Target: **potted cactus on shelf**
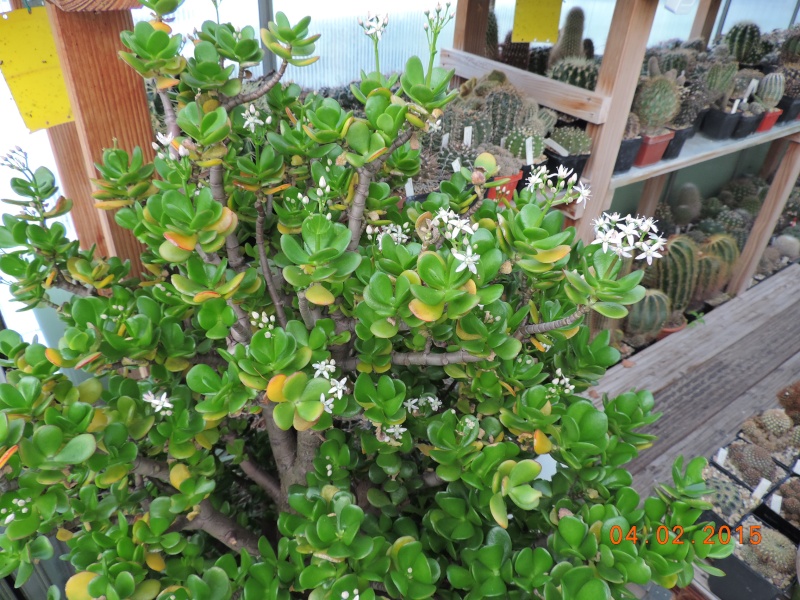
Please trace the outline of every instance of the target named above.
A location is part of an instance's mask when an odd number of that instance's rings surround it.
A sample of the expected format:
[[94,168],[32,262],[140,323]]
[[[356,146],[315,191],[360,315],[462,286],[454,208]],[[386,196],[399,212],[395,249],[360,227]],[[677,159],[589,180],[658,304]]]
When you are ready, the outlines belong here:
[[756,101],[765,108],[765,112],[763,118],[756,130],[758,132],[764,132],[770,130],[778,120],[783,111],[777,106],[785,94],[785,75],[779,72],[767,74],[760,82],[756,94]]
[[614,168],[613,174],[627,172],[631,168],[642,144],[641,128],[638,116],[631,112],[628,117],[620,146]]
[[709,95],[712,107],[703,120],[700,131],[706,136],[718,140],[731,138],[741,116],[737,106],[729,106],[729,101],[734,91],[738,67],[737,62],[718,60],[712,63],[705,74],[705,82]]
[[784,95],[777,106],[784,112],[778,117],[778,122],[790,122],[796,120],[800,114],[800,63],[786,63],[778,71],[784,75],[785,85]]
[[554,129],[549,139],[545,141],[546,147],[544,152],[547,158],[547,168],[551,171],[559,171],[565,169],[574,174],[579,179],[589,157],[592,146],[592,138],[585,130],[576,127],[562,126]]
[[670,159],[678,157],[682,150],[686,141],[694,136],[698,128],[700,115],[708,106],[708,97],[705,88],[695,82],[680,88],[681,97],[679,111],[667,126],[676,133],[664,152],[663,159]]
[[548,74],[549,77],[556,80],[589,90],[594,90],[596,86],[598,74],[598,64],[593,60],[581,57],[568,57],[557,62],[553,67]]
[[732,57],[743,67],[755,67],[759,62],[764,54],[764,46],[762,42],[760,28],[754,23],[744,21],[733,25],[726,35],[724,40]]
[[692,238],[684,234],[672,236],[667,242],[663,251],[663,258],[647,269],[645,277],[645,285],[649,288],[658,289],[664,292],[670,300],[671,313],[660,335],[659,339],[683,329],[687,324],[685,313],[692,299],[696,285],[698,273],[697,264],[699,253],[699,248]]
[[665,127],[673,119],[680,109],[680,92],[674,70],[662,75],[656,57],[651,57],[648,64],[648,76],[641,82],[634,101],[633,112],[638,116],[643,132],[641,148],[634,162],[635,166],[644,166],[660,161],[669,143],[674,136],[674,132]]
[[633,347],[638,348],[645,346],[657,338],[666,324],[671,314],[670,298],[660,290],[648,288],[642,301],[629,309],[629,313],[624,325],[625,341]]

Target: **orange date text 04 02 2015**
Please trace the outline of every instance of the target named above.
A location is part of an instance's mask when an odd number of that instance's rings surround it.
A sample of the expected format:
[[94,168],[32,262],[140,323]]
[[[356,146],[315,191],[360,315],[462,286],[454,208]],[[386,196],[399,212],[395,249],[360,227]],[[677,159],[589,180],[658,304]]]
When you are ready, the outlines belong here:
[[[646,544],[671,544],[680,545],[686,543],[700,543],[709,545],[718,544],[729,544],[732,535],[731,528],[725,525],[720,526],[718,530],[710,524],[702,528],[702,532],[708,535],[692,536],[691,540],[685,541],[681,539],[684,533],[683,526],[676,526],[671,529],[664,525],[660,525],[653,531],[640,531]],[[626,533],[620,525],[611,526],[609,534],[611,543],[616,545],[620,544],[625,540],[635,543],[639,541],[640,537],[637,533],[637,529],[634,525]],[[759,525],[753,525],[749,527],[749,532],[745,533],[745,527],[740,525],[733,530],[733,535],[738,535],[740,544],[748,543],[754,545],[760,544],[762,538]]]

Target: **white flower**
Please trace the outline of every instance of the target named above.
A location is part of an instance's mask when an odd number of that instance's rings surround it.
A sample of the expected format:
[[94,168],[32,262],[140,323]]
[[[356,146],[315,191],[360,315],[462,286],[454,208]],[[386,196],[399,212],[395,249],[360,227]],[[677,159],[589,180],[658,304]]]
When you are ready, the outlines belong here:
[[174,136],[170,133],[164,134],[160,132],[156,132],[156,137],[159,143],[164,147],[168,147],[172,143]]
[[602,244],[603,252],[607,252],[609,245],[614,246],[618,245],[619,239],[619,232],[615,230],[604,231],[597,231],[597,238],[591,244]]
[[589,200],[590,194],[590,190],[589,186],[585,186],[581,181],[578,185],[573,188],[573,191],[578,193],[578,198],[574,201],[578,204],[584,203]]
[[152,391],[148,391],[143,394],[142,400],[152,405],[156,413],[164,412],[168,416],[172,415],[172,408],[175,408],[168,398],[166,392],[162,393],[161,396],[155,396]]
[[395,440],[401,440],[402,436],[408,429],[398,425],[390,425],[386,430],[386,434],[391,436],[395,438]]
[[650,266],[654,258],[660,258],[662,255],[658,253],[659,248],[654,245],[652,246],[648,246],[643,249],[644,251],[635,258],[639,260],[645,259]]
[[320,396],[320,401],[323,405],[323,410],[331,415],[333,411],[333,407],[335,399],[332,397],[328,397],[323,392]]
[[557,171],[557,178],[563,180],[567,180],[573,172],[573,170],[564,166],[565,165],[559,165]]
[[418,409],[418,404],[420,400],[417,398],[410,398],[405,400],[403,404],[405,408],[408,412],[412,412]]
[[438,397],[432,396],[428,396],[423,398],[428,405],[432,411],[436,412],[441,409],[442,405],[442,401],[437,398]]
[[252,326],[261,329],[266,329],[271,332],[275,326],[275,315],[269,315],[265,312],[259,313],[254,310],[251,314],[250,322]]
[[15,518],[15,515],[16,514],[12,513],[8,515],[4,521],[3,524],[5,526],[9,525]]
[[634,242],[634,239],[639,236],[640,232],[639,228],[640,224],[637,220],[630,220],[624,223],[619,223],[617,226],[620,232],[621,232],[621,236],[627,238],[628,244],[633,246]]
[[659,227],[656,226],[654,218],[650,217],[642,220],[641,223],[641,229],[646,232],[648,231],[657,232]]
[[453,256],[460,263],[455,272],[460,272],[467,269],[474,274],[477,274],[477,270],[476,266],[480,260],[480,256],[474,254],[471,246],[466,246],[464,252],[451,251]]
[[187,148],[182,145],[178,145],[178,152],[179,156],[184,157],[188,156],[190,152]]
[[245,118],[244,128],[250,130],[252,134],[255,132],[256,126],[264,125],[264,121],[260,119],[257,110],[253,104],[251,104],[248,110],[246,110],[244,114]]
[[326,379],[330,379],[331,374],[335,372],[336,368],[334,359],[328,359],[312,364],[312,366],[315,370],[314,377],[323,377]]
[[439,119],[434,122],[429,122],[429,127],[428,129],[429,133],[434,133],[440,131],[442,128],[442,121],[443,120]]
[[347,378],[345,377],[340,380],[332,379],[330,381],[332,387],[330,389],[327,393],[335,395],[340,400],[347,391]]

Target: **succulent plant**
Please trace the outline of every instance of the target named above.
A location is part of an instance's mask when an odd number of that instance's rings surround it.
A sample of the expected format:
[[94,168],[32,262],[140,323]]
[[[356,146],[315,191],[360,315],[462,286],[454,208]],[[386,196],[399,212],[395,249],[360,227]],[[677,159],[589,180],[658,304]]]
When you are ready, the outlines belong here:
[[784,95],[785,89],[785,77],[783,73],[777,72],[765,75],[760,81],[756,95],[757,100],[768,110],[773,111]]
[[792,477],[783,483],[779,489],[779,493],[783,499],[781,507],[781,515],[797,527],[800,526],[800,478],[796,477]]
[[763,54],[761,43],[761,33],[759,28],[755,23],[747,22],[741,22],[732,26],[725,37],[725,41],[731,53],[739,63],[746,64],[757,64]]
[[[795,564],[797,552],[797,547],[785,536],[775,530],[763,525],[759,531],[761,538],[760,542],[756,544],[747,539],[739,548],[739,556],[756,571],[780,589],[786,588],[796,572]],[[744,527],[744,531],[751,531],[748,527]]]
[[678,235],[670,238],[665,246],[663,258],[647,270],[653,270],[653,278],[656,283],[655,287],[663,291],[670,299],[673,314],[685,312],[693,296],[697,280],[698,272],[697,265],[700,251],[696,243],[686,235]]
[[[674,80],[667,76],[654,74],[643,81],[637,91],[634,101],[633,112],[637,114],[645,134],[651,136],[656,135],[673,119],[680,109],[680,91]],[[651,63],[656,60],[652,58]]]
[[705,73],[705,81],[706,87],[709,93],[709,101],[724,109],[734,89],[734,80],[739,67],[736,62],[714,61]]
[[763,201],[759,196],[753,195],[745,198],[742,202],[740,208],[746,211],[754,218],[760,211],[762,206]]
[[777,467],[769,451],[755,444],[736,442],[728,447],[728,461],[745,484],[751,487],[757,486],[762,478],[770,481],[774,480]]
[[567,57],[556,62],[548,75],[553,79],[579,87],[590,90],[594,90],[596,86],[598,73],[598,64],[592,60],[581,57]]
[[748,88],[753,80],[760,82],[765,75],[760,71],[748,68],[738,70],[734,78],[734,88],[731,97],[735,99],[742,98],[746,100],[745,96]]
[[544,76],[548,71],[548,66],[551,49],[551,46],[535,46],[530,49],[528,70],[533,73]]
[[499,56],[499,35],[497,18],[494,10],[490,10],[487,18],[486,39],[486,45],[485,56],[493,60],[497,60]]
[[625,322],[625,330],[628,341],[634,347],[640,347],[655,339],[667,321],[671,313],[671,307],[669,297],[659,289],[648,289],[640,302],[631,308]]
[[542,107],[538,110],[537,117],[538,122],[542,124],[545,130],[545,134],[551,133],[555,128],[558,118],[557,114],[554,110]]
[[525,42],[512,42],[512,32],[508,31],[500,50],[500,61],[511,66],[525,70],[527,70],[528,66],[530,48],[530,44]]
[[796,425],[800,425],[800,380],[799,380],[779,391],[776,395],[779,403],[785,410],[787,414],[793,421]]
[[623,139],[626,140],[634,139],[640,137],[641,131],[641,127],[638,116],[634,113],[630,112],[628,116],[623,134]]
[[526,145],[528,137],[532,138],[532,154],[535,162],[537,158],[541,156],[544,151],[545,146],[543,137],[535,134],[529,135],[527,131],[518,130],[510,133],[505,142],[505,147],[512,156],[523,160],[527,158],[527,150]]
[[800,97],[800,63],[787,63],[780,67],[780,72],[784,75],[785,81],[785,95],[792,98],[796,98]]
[[708,238],[708,234],[705,232],[697,228],[693,228],[685,233],[689,236],[689,237],[699,245],[705,242]]
[[591,153],[592,139],[586,131],[577,127],[556,127],[551,136],[552,140],[560,145],[571,155],[582,155]]
[[585,17],[584,12],[580,7],[574,7],[569,12],[566,17],[565,23],[561,30],[556,44],[551,48],[548,65],[551,69],[558,61],[568,57],[585,57],[583,45],[583,34]]
[[683,129],[694,124],[700,111],[708,107],[709,101],[709,97],[708,90],[699,81],[681,88],[680,89],[680,107],[678,112],[672,120],[670,126],[675,129]]
[[770,276],[782,267],[782,256],[779,250],[772,246],[768,246],[761,255],[757,269],[757,274],[765,276]]
[[682,48],[677,48],[666,52],[657,57],[662,72],[666,72],[674,70],[679,75],[684,73],[688,76],[693,72],[697,64],[697,52],[690,49]]
[[713,234],[724,233],[725,229],[724,226],[714,219],[709,217],[700,220],[692,231],[698,230],[708,235]]
[[687,225],[696,219],[700,214],[703,200],[699,189],[694,183],[685,183],[669,201],[672,217],[672,221],[679,226],[683,226]]
[[727,522],[732,524],[738,521],[752,506],[751,492],[720,471],[711,467],[707,467],[705,475],[707,492],[703,497],[705,501],[711,503],[715,512]]
[[591,38],[585,38],[583,41],[583,45],[584,57],[591,60],[595,59],[595,49],[593,41]]
[[796,63],[800,62],[800,34],[794,33],[785,39],[781,46],[780,55],[781,62],[786,63]]
[[704,303],[718,295],[722,290],[727,282],[725,275],[727,270],[721,259],[713,254],[701,254],[697,262],[697,276],[695,288],[690,307],[702,307]]
[[740,254],[736,239],[729,235],[722,233],[714,233],[701,245],[700,249],[702,254],[718,257],[724,267],[723,276],[725,283],[730,279],[735,264],[738,259]]
[[718,197],[712,197],[704,200],[700,216],[704,218],[714,218],[722,212],[727,207],[720,200]]
[[[745,199],[752,196],[759,196],[763,186],[761,181],[751,176],[742,176],[732,179],[723,186],[722,191],[729,192],[731,196],[726,195],[724,203],[732,209],[740,208]],[[723,198],[721,194],[720,198]]]

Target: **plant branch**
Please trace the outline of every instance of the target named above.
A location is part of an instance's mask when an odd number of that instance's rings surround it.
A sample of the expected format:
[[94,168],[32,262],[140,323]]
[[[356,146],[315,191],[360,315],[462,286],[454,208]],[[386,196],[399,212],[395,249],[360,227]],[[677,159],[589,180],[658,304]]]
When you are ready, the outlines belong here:
[[53,283],[54,286],[76,295],[85,297],[97,295],[94,291],[81,285],[68,281],[62,273],[59,272]]
[[224,358],[213,352],[202,354],[198,354],[191,358],[189,360],[195,364],[203,364],[214,367],[221,367],[228,364]]
[[256,240],[261,268],[272,303],[275,308],[276,316],[281,327],[285,328],[287,324],[287,320],[282,302],[278,294],[278,290],[271,273],[267,258],[265,243],[264,228],[264,224],[266,216],[264,207],[262,202],[256,201],[257,214],[256,229]]
[[[224,168],[222,164],[211,166],[209,173],[209,185],[211,189],[213,198],[223,206],[227,206],[227,196],[224,187]],[[226,249],[228,257],[228,264],[234,271],[239,271],[243,262],[243,258],[240,251],[240,245],[235,231],[226,237]]]
[[306,327],[310,330],[314,327],[316,323],[321,317],[321,315],[318,310],[311,308],[308,301],[304,290],[299,290],[297,293],[299,309],[301,316]]
[[287,62],[283,61],[277,72],[273,72],[260,86],[251,92],[241,93],[228,99],[222,104],[227,112],[239,105],[255,100],[267,94],[282,78],[288,66]]
[[[177,119],[176,114],[167,90],[159,90],[158,94],[161,100],[164,112],[166,129],[169,135],[176,139],[181,135],[181,130],[177,123]],[[179,155],[177,150],[170,143],[170,152],[173,157],[178,157]]]
[[[480,362],[486,360],[492,360],[496,357],[494,353],[484,357],[471,354],[464,350],[460,350],[455,352],[449,352],[433,354],[425,352],[401,353],[393,353],[391,359],[392,364],[400,366],[409,366],[413,365],[424,366],[446,366],[452,364],[463,364]],[[356,356],[347,360],[341,364],[341,368],[346,371],[350,371],[355,370],[359,360]]]
[[590,308],[585,305],[580,305],[572,315],[556,321],[527,325],[518,331],[523,335],[531,335],[546,332],[568,326],[574,323],[584,315],[589,312]]
[[248,459],[245,459],[238,465],[248,478],[258,485],[274,501],[279,505],[282,500],[282,496],[280,483],[268,473],[260,469],[255,463]]

